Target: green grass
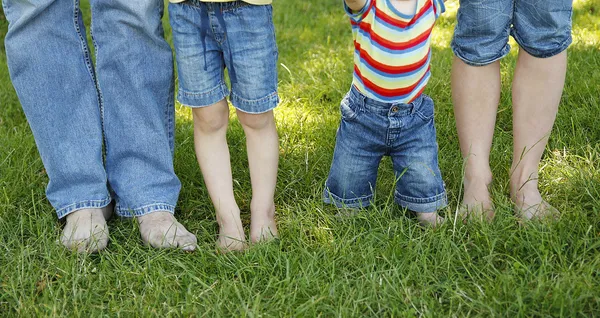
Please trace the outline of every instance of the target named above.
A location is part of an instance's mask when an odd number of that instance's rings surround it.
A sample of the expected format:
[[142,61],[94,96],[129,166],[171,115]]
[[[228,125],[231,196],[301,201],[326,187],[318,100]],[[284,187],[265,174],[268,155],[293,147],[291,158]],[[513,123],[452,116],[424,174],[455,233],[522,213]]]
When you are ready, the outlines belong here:
[[[597,120],[600,109],[600,4],[595,0],[575,0],[573,42],[569,52],[569,70],[563,99],[541,170],[541,191],[564,214],[559,224],[518,226],[507,198],[508,172],[512,150],[510,88],[516,49],[502,62],[503,86],[491,163],[495,178],[493,190],[498,216],[492,224],[447,225],[437,230],[421,229],[391,201],[393,178],[389,160],[382,164],[376,204],[355,218],[340,221],[332,217],[335,211],[321,202],[320,196],[332,156],[335,131],[339,122],[338,104],[351,83],[351,38],[349,26],[338,1],[276,0],[274,10],[280,53],[280,93],[283,100],[276,112],[281,144],[281,160],[276,199],[281,239],[278,243],[254,246],[244,253],[224,255],[215,253],[214,242],[217,229],[211,205],[193,153],[191,111],[177,105],[177,146],[175,168],[183,184],[177,215],[190,230],[198,235],[200,249],[193,254],[149,249],[141,244],[134,221],[110,220],[111,242],[107,250],[97,255],[74,255],[56,244],[61,226],[43,193],[47,178],[23,113],[9,79],[3,45],[0,54],[0,316],[352,316],[591,316],[600,313],[600,127]],[[449,78],[452,55],[449,46],[458,2],[448,2],[449,11],[435,28],[433,76],[427,91],[435,100],[441,167],[454,210],[460,196],[462,163],[453,119]],[[247,212],[251,198],[243,131],[234,117],[228,137],[231,146],[236,195],[241,208]],[[8,24],[0,13],[0,39],[4,38]]]

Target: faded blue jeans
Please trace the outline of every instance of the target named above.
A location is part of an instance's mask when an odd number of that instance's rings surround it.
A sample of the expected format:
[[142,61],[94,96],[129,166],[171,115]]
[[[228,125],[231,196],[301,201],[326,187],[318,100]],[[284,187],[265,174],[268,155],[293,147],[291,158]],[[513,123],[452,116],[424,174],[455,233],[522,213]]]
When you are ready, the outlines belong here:
[[168,43],[164,40],[161,20],[164,4],[162,0],[91,0],[92,22],[91,30],[96,54],[96,65],[92,62],[78,0],[3,0],[2,4],[9,26],[5,41],[10,76],[31,128],[49,179],[46,195],[60,218],[79,209],[104,207],[115,199],[117,214],[123,216],[139,216],[156,211],[174,212],[180,188],[180,183],[173,170],[174,126],[173,75],[172,54]]

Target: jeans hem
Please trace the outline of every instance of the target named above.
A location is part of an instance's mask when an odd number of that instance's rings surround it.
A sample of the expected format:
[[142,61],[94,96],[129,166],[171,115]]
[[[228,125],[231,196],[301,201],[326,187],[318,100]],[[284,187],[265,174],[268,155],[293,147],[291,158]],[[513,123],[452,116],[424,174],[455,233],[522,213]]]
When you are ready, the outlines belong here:
[[210,106],[224,99],[226,99],[229,94],[229,88],[223,83],[221,83],[206,92],[198,93],[185,91],[181,89],[179,90],[177,99],[182,105],[187,106],[193,108],[198,108]]
[[493,63],[503,58],[510,53],[510,45],[508,44],[494,57],[486,60],[480,61],[476,61],[470,60],[463,56],[463,55],[453,42],[452,42],[451,47],[451,48],[455,56],[461,60],[465,63],[471,66],[479,67],[480,66],[485,66]]
[[444,208],[448,205],[446,192],[427,198],[417,198],[406,196],[400,194],[396,191],[394,195],[396,203],[402,207],[414,212],[421,213],[434,212]]
[[337,196],[329,191],[325,190],[323,194],[323,202],[327,204],[332,204],[339,208],[365,208],[370,206],[373,195],[369,195],[357,198],[349,199],[342,199],[341,197]]
[[516,31],[511,34],[515,40],[521,49],[522,49],[532,56],[538,58],[548,58],[560,54],[570,46],[572,42],[572,36],[569,36],[563,43],[553,50],[543,51],[525,46]]
[[81,201],[68,205],[56,210],[57,215],[59,219],[61,219],[74,212],[83,209],[96,209],[103,208],[107,206],[112,202],[112,198],[108,197],[101,200],[89,200]]
[[151,213],[160,211],[167,212],[174,214],[175,210],[175,206],[170,204],[162,203],[155,203],[136,208],[126,208],[122,207],[117,204],[115,211],[118,216],[127,218],[143,216]]
[[230,99],[233,106],[237,109],[245,113],[252,114],[260,114],[265,113],[276,108],[280,101],[278,94],[274,92],[264,97],[259,99],[253,100],[244,99],[235,94],[236,93],[232,91]]

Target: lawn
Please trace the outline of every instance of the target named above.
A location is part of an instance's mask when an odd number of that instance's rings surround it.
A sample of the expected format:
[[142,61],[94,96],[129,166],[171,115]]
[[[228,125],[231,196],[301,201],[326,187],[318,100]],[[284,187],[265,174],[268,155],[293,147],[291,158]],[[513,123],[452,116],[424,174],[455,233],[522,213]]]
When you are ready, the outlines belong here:
[[[600,314],[600,124],[600,3],[596,0],[574,0],[574,41],[569,50],[569,70],[558,117],[541,166],[541,189],[546,198],[564,213],[559,223],[518,225],[507,197],[512,144],[510,86],[517,51],[516,45],[502,64],[502,95],[492,152],[493,192],[498,216],[492,224],[447,224],[436,230],[422,229],[393,203],[393,178],[390,161],[385,159],[380,170],[375,204],[352,219],[335,219],[335,209],[321,203],[321,194],[332,157],[335,133],[339,120],[339,102],[351,83],[352,51],[350,28],[339,1],[275,0],[274,15],[280,53],[280,93],[283,103],[275,110],[280,137],[280,166],[276,198],[281,239],[274,243],[252,246],[247,252],[222,255],[215,251],[216,221],[193,151],[191,111],[177,104],[177,118],[175,167],[183,186],[176,215],[199,239],[199,249],[192,255],[172,250],[156,250],[143,246],[134,221],[114,219],[110,221],[111,241],[106,251],[93,255],[75,255],[56,243],[62,228],[44,194],[47,178],[29,128],[9,79],[3,42],[8,23],[0,13],[0,225],[0,316],[415,316],[591,316]],[[441,168],[448,190],[451,207],[445,212],[451,215],[460,200],[462,164],[454,122],[450,90],[451,40],[458,0],[450,0],[447,14],[437,23],[433,44],[433,77],[426,92],[436,100],[436,116]],[[251,195],[242,127],[233,114],[228,136],[234,173],[235,193],[248,226]]]

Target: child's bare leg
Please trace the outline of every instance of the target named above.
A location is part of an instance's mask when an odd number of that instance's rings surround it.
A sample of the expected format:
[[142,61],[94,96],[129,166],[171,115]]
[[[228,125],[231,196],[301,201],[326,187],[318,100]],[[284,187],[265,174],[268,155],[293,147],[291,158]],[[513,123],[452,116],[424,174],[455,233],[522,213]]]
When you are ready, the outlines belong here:
[[418,221],[421,226],[429,227],[435,227],[439,226],[446,221],[445,220],[442,216],[441,218],[437,212],[427,212],[423,213],[415,213]]
[[534,57],[524,51],[520,50],[514,76],[512,93],[513,101],[513,116],[514,152],[510,179],[511,197],[514,202],[518,216],[525,219],[539,218],[554,215],[558,212],[541,198],[538,187],[538,167],[556,116],[564,85],[567,63],[566,51],[552,57],[543,59]]
[[489,160],[496,118],[496,114],[500,96],[500,65],[498,61],[486,66],[470,66],[455,56],[453,63],[452,74],[452,92],[457,129],[462,156],[466,160],[464,181],[463,212],[479,217],[485,217],[490,220],[493,216],[492,202],[488,187],[492,180],[492,174],[489,164]]
[[249,114],[238,110],[237,114],[246,134],[247,142],[247,148],[252,188],[251,217],[251,228],[250,235],[252,242],[257,242],[270,239],[278,235],[275,219],[275,214],[274,195],[276,183],[278,166],[279,148],[278,136],[275,124],[274,116],[272,111],[260,114]]
[[246,239],[240,217],[240,211],[234,198],[230,158],[226,135],[229,118],[229,111],[227,102],[223,100],[211,106],[193,109],[194,125],[194,138],[196,154],[208,191],[216,211],[216,216],[220,231],[217,246],[223,251],[241,250],[245,248]]

